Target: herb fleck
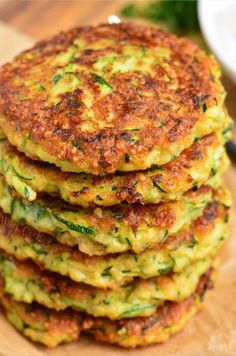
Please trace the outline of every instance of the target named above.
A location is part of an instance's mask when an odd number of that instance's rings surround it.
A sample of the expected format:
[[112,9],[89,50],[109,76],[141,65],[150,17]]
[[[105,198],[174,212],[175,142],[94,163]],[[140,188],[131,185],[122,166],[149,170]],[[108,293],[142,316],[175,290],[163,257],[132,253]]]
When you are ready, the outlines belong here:
[[122,132],[120,135],[121,138],[126,140],[129,141],[131,140],[131,136],[126,132]]
[[156,181],[153,180],[153,186],[159,189],[161,192],[166,193],[166,191],[160,187],[161,186],[157,184]]
[[111,89],[113,89],[111,85],[102,77],[98,75],[95,73],[91,73],[92,76],[95,81],[96,82],[102,85],[105,85]]
[[205,102],[202,107],[203,112],[206,112],[207,108],[207,106]]
[[126,240],[128,245],[131,247],[132,246],[131,242],[128,237],[125,237],[125,241]]
[[57,84],[60,79],[62,78],[62,74],[59,73],[57,74],[53,77],[52,82],[53,84]]
[[73,231],[75,231],[79,233],[92,235],[96,233],[96,229],[92,228],[94,227],[86,226],[82,226],[78,224],[73,223],[59,216],[54,214],[54,216],[57,220],[63,224],[69,229]]
[[165,266],[164,268],[160,269],[159,269],[158,273],[159,271],[159,275],[165,275],[172,271],[173,267],[174,266]]
[[193,100],[195,109],[197,109],[203,104],[204,100],[210,96],[209,94],[205,94],[201,96],[197,96],[196,94],[191,94],[191,96]]
[[123,214],[119,213],[115,213],[114,215],[113,213],[113,217],[117,220],[121,220],[123,218]]
[[45,207],[39,207],[37,213],[37,220],[39,220],[44,217],[46,216],[47,212]]
[[26,180],[32,180],[32,178],[28,178],[23,176],[24,175],[19,174],[13,166],[12,168],[13,170],[16,175],[20,178]]
[[71,142],[73,146],[77,148],[79,150],[83,152],[84,152],[84,150],[82,146],[77,142],[75,141],[73,141]]
[[111,275],[111,270],[113,266],[110,266],[106,267],[103,271],[101,275],[104,276],[111,276],[112,274]]
[[28,199],[30,195],[28,188],[25,186],[24,190],[24,194],[25,198],[27,198]]
[[42,91],[46,91],[46,87],[41,83],[37,83],[36,88],[37,89]]
[[125,153],[125,162],[128,163],[130,162],[130,157],[128,153]]
[[217,174],[217,170],[216,169],[212,167],[211,170],[211,176],[215,176]]

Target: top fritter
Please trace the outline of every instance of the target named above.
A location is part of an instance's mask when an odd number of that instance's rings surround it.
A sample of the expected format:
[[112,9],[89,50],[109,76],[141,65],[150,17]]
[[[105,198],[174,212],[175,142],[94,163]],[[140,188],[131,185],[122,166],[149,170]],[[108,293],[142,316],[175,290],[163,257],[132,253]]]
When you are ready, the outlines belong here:
[[32,158],[53,163],[66,171],[83,172],[101,175],[119,170],[124,171],[141,170],[170,161],[199,138],[222,128],[226,114],[223,107],[224,91],[219,79],[219,68],[214,59],[203,52],[189,40],[177,37],[152,27],[124,23],[113,25],[104,25],[74,29],[56,36],[49,40],[37,43],[33,48],[20,54],[13,62],[2,67],[0,71],[0,124],[10,142]]

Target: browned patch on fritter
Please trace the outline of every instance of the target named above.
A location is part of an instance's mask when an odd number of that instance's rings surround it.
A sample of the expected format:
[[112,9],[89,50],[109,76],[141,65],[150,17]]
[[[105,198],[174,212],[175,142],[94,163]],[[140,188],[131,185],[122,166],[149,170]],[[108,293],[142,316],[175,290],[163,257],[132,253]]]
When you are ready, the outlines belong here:
[[170,162],[165,165],[163,165],[162,170],[165,173],[160,172],[159,174],[152,177],[153,180],[159,183],[160,181],[162,189],[168,192],[169,191],[173,192],[178,189],[178,185],[179,185],[185,181],[189,183],[193,181],[192,176],[188,172],[195,163],[197,161],[201,161],[206,153],[208,147],[214,143],[217,143],[218,140],[214,134],[212,134],[202,138],[201,140],[194,144],[189,148],[184,151],[177,159]]
[[81,330],[80,323],[80,318],[82,319],[79,313],[72,312],[71,310],[66,311],[58,312],[54,310],[43,307],[36,303],[28,304],[16,302],[9,298],[9,296],[4,295],[3,288],[3,280],[0,276],[0,282],[1,286],[0,295],[1,304],[6,311],[16,311],[20,319],[25,323],[24,327],[27,327],[27,322],[30,325],[34,324],[46,332],[50,333],[51,338],[58,335],[64,334],[69,336],[68,342],[70,339],[72,341],[78,339]]
[[132,181],[129,180],[129,177],[127,177],[127,185],[120,188],[118,192],[117,193],[117,197],[122,200],[120,201],[125,201],[130,204],[135,203],[139,203],[139,204],[143,203],[142,195],[136,191],[135,192],[135,187],[130,186],[128,185],[132,185]]
[[[163,202],[165,203],[141,205],[137,204],[129,205],[126,204],[122,205],[113,206],[109,208],[105,207],[93,209],[88,208],[81,211],[89,226],[91,226],[95,229],[98,229],[110,232],[117,232],[120,226],[124,224],[132,229],[134,233],[143,226],[163,228],[169,229],[175,224],[180,217],[180,211],[176,212],[176,207],[175,202]],[[59,215],[62,210],[68,211],[77,212],[80,214],[80,210],[65,203],[59,200],[58,199],[56,207],[54,197],[44,197],[42,194],[42,197],[39,196],[38,204],[40,205],[49,207],[52,211],[53,216]],[[208,194],[213,194],[213,190],[212,187],[205,185],[196,190],[194,189],[187,192],[184,197],[185,200],[177,202],[178,206],[178,210],[185,208],[185,202],[192,199],[193,202],[200,197],[201,199]],[[19,195],[9,188],[10,192],[16,197]],[[27,232],[29,226],[25,225],[24,228]]]
[[226,205],[220,204],[215,200],[208,204],[204,211],[204,214],[197,219],[193,222],[193,226],[196,231],[204,236],[206,232],[211,230],[215,223],[215,219],[219,216],[221,216],[226,220],[228,220],[229,216],[229,207],[225,206]]
[[207,289],[212,287],[211,276],[212,272],[211,268],[206,274],[201,277],[197,289],[193,295],[181,302],[167,302],[161,307],[157,308],[155,312],[150,317],[139,317],[127,319],[123,319],[116,321],[112,321],[104,317],[95,317],[82,313],[69,310],[57,312],[53,310],[41,306],[36,303],[30,304],[18,303],[9,298],[4,295],[2,285],[0,293],[1,304],[6,311],[15,310],[27,329],[27,324],[38,323],[39,327],[50,335],[53,342],[53,336],[58,335],[68,335],[70,341],[78,339],[80,331],[93,334],[96,339],[112,343],[118,343],[122,341],[123,335],[127,338],[132,337],[136,338],[133,346],[144,344],[144,336],[150,334],[157,333],[163,329],[177,324],[181,319],[185,317],[194,305],[198,297],[202,300]]
[[[40,268],[35,264],[29,260],[22,261],[18,260],[4,252],[5,251],[0,250],[0,255],[12,260],[19,270],[20,275],[26,278],[30,278],[33,274],[35,281],[36,279],[48,293],[53,295],[70,296],[76,299],[83,299],[90,296],[95,292],[97,288],[82,283],[78,283],[68,278],[40,267]],[[103,292],[106,293],[106,291]]]
[[[52,236],[42,233],[40,233],[28,226],[20,223],[16,223],[11,219],[9,215],[3,214],[0,210],[0,218],[1,234],[7,239],[14,241],[14,237],[19,236],[22,240],[22,244],[34,244],[40,253],[47,253],[48,249],[55,258],[60,256],[65,253],[67,253],[69,257],[68,258],[72,260],[83,261],[86,265],[91,266],[97,263],[98,259],[106,260],[109,264],[110,260],[120,256],[120,254],[108,254],[101,257],[97,256],[89,256],[81,252],[79,252],[77,246],[73,247],[61,244]],[[224,206],[219,202],[212,202],[207,206],[202,217],[197,219],[190,227],[168,237],[165,241],[154,246],[153,249],[158,250],[163,248],[172,249],[177,248],[180,243],[192,243],[196,232],[203,239],[207,237],[209,233],[213,230],[218,219],[224,219],[228,217],[229,208]],[[46,268],[40,262],[36,261],[34,262],[43,268]]]
[[[40,268],[33,262],[29,260],[20,261],[0,249],[0,256],[13,262],[16,268],[16,278],[22,278],[26,280],[34,280],[49,296],[50,294],[52,300],[57,301],[57,298],[62,299],[67,297],[78,301],[96,297],[96,293],[101,293],[101,289],[87,284],[75,282],[69,278],[54,272]],[[173,279],[174,273],[171,272],[166,275],[150,278],[148,281],[160,288],[165,287],[173,283]],[[140,278],[136,278],[129,286],[132,290],[144,284],[145,289],[145,281]],[[103,289],[102,292],[104,298],[109,297],[110,289]],[[58,307],[56,303],[53,308],[57,310],[65,309],[66,308]],[[201,284],[204,284],[204,279],[201,277]],[[37,300],[37,298],[33,298],[33,300]]]
[[[215,134],[211,134],[204,137],[187,149],[183,151],[179,157],[172,161],[162,166],[145,171],[138,171],[130,173],[116,173],[116,175],[109,174],[105,176],[77,175],[73,173],[63,172],[61,170],[46,163],[33,161],[28,158],[23,154],[17,151],[14,146],[10,145],[7,140],[3,146],[3,152],[13,157],[19,157],[24,164],[29,165],[42,174],[56,173],[58,187],[67,180],[72,178],[80,184],[83,182],[84,187],[77,191],[72,191],[71,196],[76,199],[82,196],[87,196],[89,198],[96,189],[104,185],[110,185],[107,188],[107,196],[113,198],[115,203],[126,202],[130,204],[138,203],[143,204],[143,195],[138,192],[139,187],[151,190],[156,182],[160,187],[154,189],[162,189],[163,192],[170,193],[180,192],[183,186],[192,187],[194,180],[191,174],[191,168],[200,165],[202,161],[206,160],[207,150],[217,148],[220,143]],[[95,205],[93,201],[94,194],[89,203],[91,207]],[[114,190],[108,191],[111,187],[115,187]]]
[[[117,25],[103,25],[73,29],[65,33],[61,33],[49,40],[38,43],[32,49],[21,54],[10,64],[4,65],[0,71],[0,110],[6,117],[7,122],[20,134],[30,135],[33,140],[41,145],[51,154],[59,160],[68,160],[78,167],[86,160],[87,172],[98,174],[113,172],[126,160],[147,155],[156,147],[165,147],[188,136],[199,118],[205,115],[202,109],[202,105],[212,106],[221,101],[220,94],[222,87],[218,79],[213,77],[212,69],[216,67],[215,60],[205,54],[194,44],[186,39],[180,38],[152,27],[124,23]],[[112,92],[102,96],[92,74],[96,61],[111,54],[123,54],[126,43],[144,50],[152,50],[154,54],[160,48],[170,49],[170,57],[163,61],[168,65],[164,66],[154,60],[150,74],[141,68],[141,64],[137,69],[123,73],[118,72],[109,77],[109,83],[112,87]],[[33,91],[25,84],[29,78],[37,78],[37,82],[47,87],[60,66],[53,65],[53,58],[73,44],[78,37],[85,44],[78,58],[73,58],[72,63],[81,65],[76,75],[84,82],[81,87],[61,95],[59,105],[50,105],[50,96],[47,91]],[[92,110],[96,119],[91,120],[84,117],[85,105],[83,97],[88,89],[93,99]],[[101,49],[90,49],[96,42],[104,39],[112,42]],[[138,140],[134,142],[129,127],[135,128]],[[87,131],[82,128],[84,124],[91,126]],[[109,66],[105,74],[105,78],[109,73]],[[19,100],[19,92],[24,99]],[[144,63],[141,57],[140,64]]]
[[210,275],[212,271],[210,271],[201,277],[196,291],[193,295],[181,302],[176,303],[174,302],[165,302],[164,306],[159,308],[149,317],[139,317],[127,319],[123,319],[116,321],[115,327],[113,330],[113,334],[108,334],[104,333],[104,329],[102,323],[110,323],[107,318],[98,318],[88,317],[82,325],[82,329],[91,329],[92,333],[96,335],[99,340],[108,341],[112,342],[113,337],[116,338],[116,334],[123,329],[127,336],[141,336],[152,331],[167,327],[172,325],[179,321],[184,314],[187,313],[193,304],[195,295],[198,294],[203,296],[203,292],[204,294],[208,288],[212,287],[212,283],[210,280]]
[[172,208],[166,204],[162,203],[158,205],[157,206],[157,210],[154,205],[149,206],[149,209],[146,208],[146,206],[137,206],[137,209],[133,210],[128,208],[124,215],[125,216],[125,220],[130,224],[134,232],[135,231],[136,231],[138,227],[143,223],[141,222],[145,222],[147,215],[151,216],[152,226],[163,228],[169,228],[174,225],[174,224],[176,220],[176,215],[174,209],[170,209]]
[[[110,209],[106,208],[102,208],[103,216],[98,216],[89,210],[87,210],[87,217],[89,224],[95,227],[98,226],[101,228],[105,228],[109,227],[112,232],[116,229],[116,221],[121,221],[126,223],[131,226],[132,230],[135,232],[142,224],[146,224],[150,227],[169,228],[173,226],[177,219],[177,215],[173,202],[163,202],[165,203],[141,205],[137,204],[129,205],[122,205],[112,206]],[[212,187],[205,185],[196,190],[188,191],[185,195],[186,198],[196,198],[212,192]],[[109,212],[107,215],[106,212]],[[110,214],[111,210],[112,214]]]

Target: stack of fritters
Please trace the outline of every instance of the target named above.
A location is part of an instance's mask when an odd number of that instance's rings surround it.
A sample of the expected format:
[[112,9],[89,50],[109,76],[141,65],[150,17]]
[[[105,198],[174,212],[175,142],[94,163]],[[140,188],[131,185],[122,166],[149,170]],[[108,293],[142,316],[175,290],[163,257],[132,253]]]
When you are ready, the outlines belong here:
[[228,164],[224,145],[230,135],[231,123],[224,105],[225,93],[219,79],[220,72],[216,61],[189,41],[150,27],[131,24],[118,24],[74,29],[38,43],[35,47],[21,54],[0,70],[0,125],[2,129],[0,157],[0,205],[1,209],[0,244],[1,303],[10,322],[25,335],[48,346],[76,340],[81,332],[91,333],[96,339],[129,347],[161,342],[180,329],[200,306],[205,292],[212,283],[216,255],[227,235],[229,195],[221,185],[221,176]]

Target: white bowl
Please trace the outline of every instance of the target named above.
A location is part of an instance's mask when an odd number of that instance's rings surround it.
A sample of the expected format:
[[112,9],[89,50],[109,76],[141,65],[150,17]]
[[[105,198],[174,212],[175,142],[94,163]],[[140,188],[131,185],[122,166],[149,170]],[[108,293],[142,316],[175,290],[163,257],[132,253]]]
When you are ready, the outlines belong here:
[[209,47],[218,59],[226,72],[236,84],[236,0],[198,0],[198,13],[201,30]]

